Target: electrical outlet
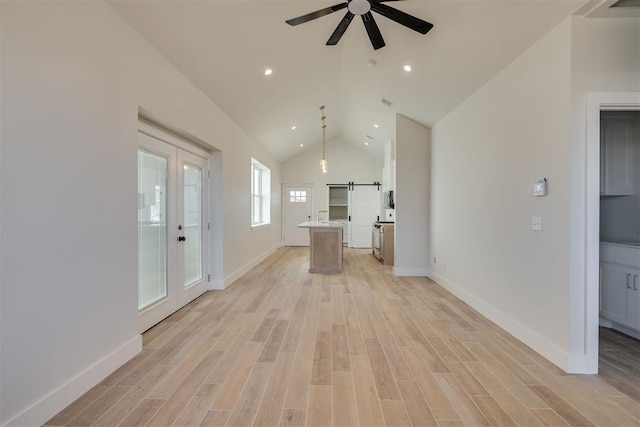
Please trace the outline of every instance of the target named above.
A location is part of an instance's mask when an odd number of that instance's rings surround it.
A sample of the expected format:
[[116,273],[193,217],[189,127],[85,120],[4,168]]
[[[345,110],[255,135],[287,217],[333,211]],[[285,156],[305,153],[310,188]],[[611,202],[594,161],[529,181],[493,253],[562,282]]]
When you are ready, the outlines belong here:
[[542,226],[542,217],[532,217],[531,222],[531,229],[535,231],[542,231],[543,227]]

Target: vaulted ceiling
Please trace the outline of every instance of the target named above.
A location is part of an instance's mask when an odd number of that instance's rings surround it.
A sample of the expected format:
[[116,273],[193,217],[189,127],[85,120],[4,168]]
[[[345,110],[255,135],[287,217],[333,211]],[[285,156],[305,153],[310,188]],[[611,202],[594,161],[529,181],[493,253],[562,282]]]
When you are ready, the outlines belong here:
[[[259,143],[268,149],[278,161],[284,161],[321,141],[320,105],[326,105],[327,138],[337,137],[380,156],[385,142],[394,138],[395,113],[400,113],[426,126],[433,125],[547,32],[585,4],[586,0],[507,0],[435,1],[411,0],[388,3],[394,7],[432,23],[435,27],[424,36],[379,15],[374,15],[387,46],[375,51],[357,15],[337,46],[325,46],[326,41],[346,12],[340,11],[294,27],[287,25],[285,20],[336,4],[337,0],[255,1],[187,0],[113,0],[109,3],[137,31]],[[381,103],[382,97],[392,102],[391,107]],[[269,77],[263,73],[268,67],[274,71]],[[411,72],[403,70],[404,65],[411,65]]]

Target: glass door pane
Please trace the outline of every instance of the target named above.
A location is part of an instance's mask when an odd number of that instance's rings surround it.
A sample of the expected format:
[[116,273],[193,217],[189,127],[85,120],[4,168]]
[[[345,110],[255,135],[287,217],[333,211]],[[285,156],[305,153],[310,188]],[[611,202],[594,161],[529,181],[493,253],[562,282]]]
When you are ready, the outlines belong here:
[[167,159],[158,155],[139,150],[138,155],[138,293],[139,310],[145,308],[166,297],[168,293],[167,268],[167,208],[166,203],[168,163]]
[[203,197],[202,184],[203,172],[202,168],[188,163],[184,163],[183,168],[183,206],[184,236],[186,239],[184,242],[184,281],[183,286],[187,287],[199,281],[203,278],[202,254],[202,232],[203,228],[202,209],[202,201]]

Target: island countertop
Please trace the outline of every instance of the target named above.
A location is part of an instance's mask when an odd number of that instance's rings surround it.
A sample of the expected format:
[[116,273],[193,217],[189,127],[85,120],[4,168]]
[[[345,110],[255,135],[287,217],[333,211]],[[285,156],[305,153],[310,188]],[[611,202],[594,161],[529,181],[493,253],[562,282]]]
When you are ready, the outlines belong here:
[[336,221],[307,221],[299,224],[297,227],[302,228],[343,228],[344,224],[340,222]]

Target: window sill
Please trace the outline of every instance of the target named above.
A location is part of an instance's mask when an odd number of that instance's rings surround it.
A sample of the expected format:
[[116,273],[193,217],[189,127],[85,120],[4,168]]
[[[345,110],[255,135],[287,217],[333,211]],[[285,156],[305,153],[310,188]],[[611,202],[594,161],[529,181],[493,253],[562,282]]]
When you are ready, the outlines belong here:
[[251,227],[251,231],[257,231],[269,228],[271,227],[271,223],[261,223],[263,224],[259,224],[253,225]]

